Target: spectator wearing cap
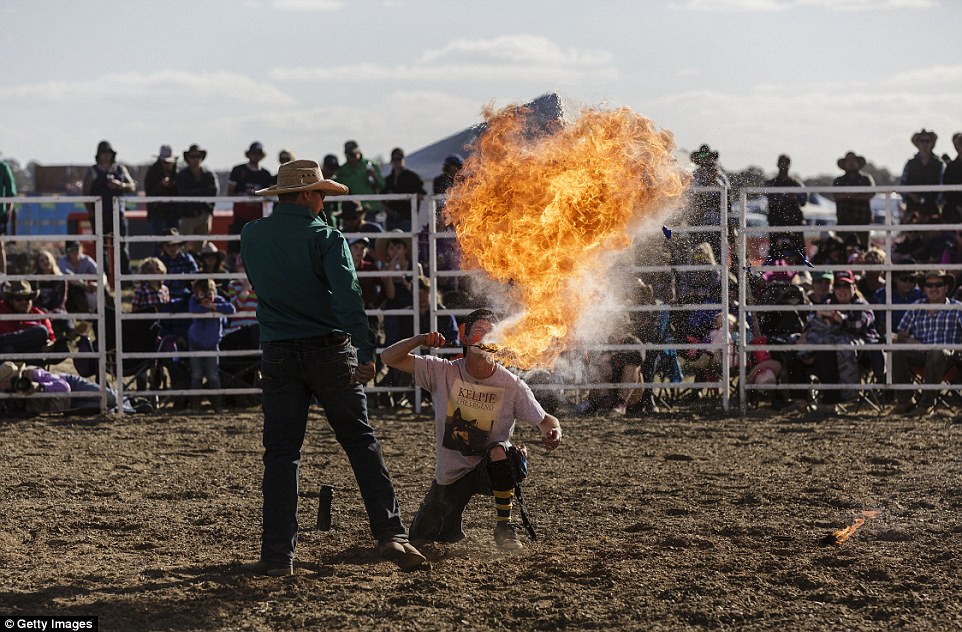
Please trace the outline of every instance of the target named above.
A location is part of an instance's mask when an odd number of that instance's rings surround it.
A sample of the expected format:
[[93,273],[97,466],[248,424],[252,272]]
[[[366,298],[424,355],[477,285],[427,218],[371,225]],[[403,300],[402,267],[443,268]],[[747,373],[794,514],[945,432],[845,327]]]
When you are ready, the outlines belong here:
[[[905,165],[900,181],[900,185],[941,185],[943,164],[934,153],[937,136],[936,132],[924,129],[912,134],[911,141],[918,151]],[[907,214],[916,214],[924,218],[939,215],[938,198],[938,192],[906,192],[904,196]]]
[[340,230],[347,235],[354,233],[384,233],[383,228],[377,223],[366,221],[364,217],[363,205],[359,201],[353,200],[343,201],[339,218],[340,222]]
[[[768,222],[770,226],[802,226],[804,222],[804,216],[801,209],[807,202],[807,196],[803,193],[793,193],[791,194],[768,194]],[[795,252],[804,252],[804,234],[797,233],[771,233],[769,254],[779,258],[783,258]],[[802,187],[802,183],[789,175],[791,160],[788,155],[782,154],[777,159],[777,174],[774,178],[765,182],[765,187]],[[788,238],[792,253],[779,252],[776,246],[780,239]]]
[[[954,287],[955,278],[945,271],[929,271],[922,274],[924,298],[915,301],[900,320],[897,329],[897,342],[912,342],[948,346],[962,343],[962,303],[949,297]],[[924,384],[940,384],[956,351],[947,349],[893,351],[893,383],[908,384],[912,382],[913,371],[921,371]],[[910,391],[901,390],[897,392],[897,402],[892,412],[897,415],[911,411],[917,404],[919,413],[927,413],[934,402],[936,392],[925,389],[916,401]],[[952,305],[958,308],[944,310],[932,310],[925,307],[936,305]]]
[[[112,147],[109,141],[101,141],[98,145],[95,157],[95,164],[88,169],[83,180],[83,195],[102,197],[102,218],[96,217],[95,206],[91,204],[87,205],[88,214],[95,231],[103,235],[113,234],[115,230],[122,236],[127,236],[128,228],[124,205],[119,206],[119,226],[113,226],[113,203],[114,199],[135,191],[136,186],[126,167],[116,162],[117,153]],[[121,249],[121,272],[125,274],[129,273],[129,250],[125,242]],[[107,261],[112,260],[105,257]]]
[[[215,175],[202,164],[207,156],[207,151],[196,144],[192,144],[183,154],[187,166],[180,170],[177,175],[177,187],[178,195],[182,197],[214,197],[218,195],[219,189]],[[180,204],[178,228],[181,235],[209,235],[212,225],[213,203],[205,202],[185,202]]]
[[[405,154],[401,148],[397,147],[391,150],[391,169],[385,180],[384,194],[417,194],[418,203],[426,193],[422,179],[413,171],[407,168],[404,163]],[[406,200],[392,200],[385,203],[387,215],[385,228],[389,230],[399,228],[405,231],[410,231],[412,226],[411,219],[411,203]]]
[[[943,160],[946,164],[942,177],[942,185],[962,185],[962,132],[958,132],[952,135],[953,145],[957,153],[956,159],[950,161],[947,154],[943,155]],[[944,198],[944,204],[942,216],[945,223],[962,223],[962,191],[948,191],[943,194]]]
[[463,167],[464,162],[462,157],[456,153],[446,156],[442,164],[442,173],[433,179],[433,195],[444,195],[454,185],[455,179],[458,173]]
[[[145,175],[144,185],[146,195],[150,197],[177,197],[176,168],[177,158],[173,153],[171,146],[166,144],[161,146],[156,160],[148,169]],[[176,227],[178,220],[176,203],[150,202],[146,204],[148,221],[152,234],[161,235],[168,228]]]
[[[82,251],[80,241],[66,241],[64,247],[64,254],[57,259],[57,265],[64,274],[69,275],[101,275],[96,261]],[[68,294],[66,307],[69,312],[95,312],[97,303],[97,280],[68,280]]]
[[[227,196],[253,196],[255,191],[271,186],[276,178],[265,168],[259,165],[266,155],[262,143],[254,141],[244,155],[249,159],[245,163],[237,165],[231,170],[228,181]],[[248,222],[263,216],[263,204],[259,202],[235,202],[233,206],[233,220],[229,228],[229,235],[239,235],[244,225]],[[235,254],[239,251],[239,241],[229,241],[228,246],[228,253]]]
[[31,353],[40,352],[55,342],[55,334],[50,320],[44,317],[44,312],[32,304],[40,293],[33,289],[28,281],[23,280],[5,282],[0,293],[0,315],[29,315],[20,320],[0,320],[0,353]]
[[[822,384],[857,384],[861,381],[856,351],[851,346],[861,343],[873,343],[878,341],[878,335],[874,325],[874,314],[863,297],[859,294],[852,271],[843,271],[835,275],[833,293],[824,304],[829,305],[864,305],[867,309],[855,310],[821,310],[811,313],[804,333],[799,338],[798,343],[847,345],[835,351],[814,351],[814,372]],[[825,389],[821,395],[823,412],[833,412],[838,404],[853,401],[858,396],[852,390]],[[803,358],[808,354],[802,352]]]
[[[865,193],[835,193],[834,198],[836,203],[837,221],[839,225],[864,225],[871,224],[873,219],[870,201],[875,193],[867,192]],[[838,168],[844,171],[843,175],[834,179],[833,186],[843,187],[864,186],[874,186],[875,182],[871,175],[861,172],[866,164],[866,159],[852,151],[848,151],[844,156],[838,159],[837,164]],[[869,231],[860,231],[855,233],[859,243],[859,247],[863,250],[869,248]]]
[[[184,249],[185,242],[181,238],[180,232],[175,228],[165,230],[164,236],[169,239],[161,242],[159,258],[166,267],[168,274],[173,275],[197,273],[200,269],[194,257]],[[175,278],[169,278],[167,282],[172,300],[187,298],[190,294],[191,280],[179,280]]]
[[[364,158],[357,142],[349,139],[344,145],[345,163],[339,166],[334,175],[334,179],[348,187],[351,195],[363,195],[378,194],[384,189],[385,181],[378,166],[369,159]],[[372,214],[382,210],[379,202],[365,202],[363,205],[368,219],[373,219]]]

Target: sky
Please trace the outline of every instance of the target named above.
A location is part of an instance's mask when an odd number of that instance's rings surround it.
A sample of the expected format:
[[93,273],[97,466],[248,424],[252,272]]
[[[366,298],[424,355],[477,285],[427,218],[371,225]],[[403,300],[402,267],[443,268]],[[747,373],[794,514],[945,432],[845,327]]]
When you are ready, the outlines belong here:
[[342,155],[344,140],[356,139],[367,157],[387,158],[395,145],[411,152],[481,121],[482,107],[526,102],[546,92],[558,92],[586,108],[628,107],[673,133],[680,149],[693,150],[705,142],[720,152],[720,164],[729,171],[756,165],[771,173],[781,152],[793,157],[793,172],[803,177],[836,172],[836,160],[850,149],[897,173],[915,150],[909,138],[922,127],[938,132],[937,153],[952,153],[951,136],[962,128],[962,3],[955,0],[749,0],[593,1],[551,0],[168,0],[162,3],[88,0],[2,0],[0,50],[5,60],[0,78],[0,157],[44,164],[91,164],[98,140],[110,140],[123,163],[151,163],[162,144],[171,144],[178,155],[195,142],[208,150],[207,167],[222,170],[243,162],[250,142],[262,141],[268,154],[263,166],[275,170],[278,150],[288,148],[300,158],[321,159],[327,152]]

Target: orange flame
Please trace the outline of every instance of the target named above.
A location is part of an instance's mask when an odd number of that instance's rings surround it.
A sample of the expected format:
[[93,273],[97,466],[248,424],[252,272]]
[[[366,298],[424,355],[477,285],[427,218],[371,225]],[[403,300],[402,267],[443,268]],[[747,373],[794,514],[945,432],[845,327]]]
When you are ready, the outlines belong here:
[[833,532],[836,544],[840,544],[848,540],[865,522],[867,518],[876,518],[879,512],[871,510],[866,510],[861,513],[862,517],[859,517],[854,520],[853,524],[841,530]]
[[461,172],[463,177],[449,192],[445,212],[457,235],[466,269],[482,269],[488,276],[508,287],[508,296],[520,314],[506,321],[496,337],[501,346],[510,350],[511,362],[518,367],[550,366],[574,340],[573,326],[598,299],[591,292],[608,270],[609,253],[626,250],[632,243],[631,233],[647,218],[652,218],[681,195],[689,179],[672,158],[673,138],[671,132],[655,130],[653,122],[625,107],[611,112],[585,108],[575,123],[563,124],[550,134],[533,137],[526,128],[527,108],[511,106],[496,112],[487,107],[484,113],[488,126]]

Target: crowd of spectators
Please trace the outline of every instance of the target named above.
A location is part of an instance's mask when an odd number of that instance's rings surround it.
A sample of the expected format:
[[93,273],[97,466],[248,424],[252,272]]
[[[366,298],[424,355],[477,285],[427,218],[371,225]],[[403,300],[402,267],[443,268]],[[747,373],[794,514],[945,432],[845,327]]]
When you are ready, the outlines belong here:
[[[898,234],[889,251],[871,240],[871,231],[834,231],[811,244],[800,230],[769,233],[765,265],[784,265],[791,270],[751,273],[752,261],[737,261],[733,221],[721,226],[722,189],[730,189],[729,179],[719,165],[719,152],[705,144],[691,154],[693,177],[681,223],[698,228],[652,249],[647,244],[637,264],[701,267],[705,269],[641,273],[627,294],[629,306],[665,306],[664,310],[630,311],[607,340],[611,345],[707,343],[709,351],[628,351],[585,356],[585,364],[600,382],[718,380],[726,354],[731,375],[738,374],[737,340],[777,346],[774,350],[749,353],[746,370],[749,384],[796,384],[798,389],[761,392],[775,406],[827,412],[858,404],[858,390],[830,387],[886,380],[884,352],[859,349],[862,344],[897,340],[949,345],[962,341],[962,308],[956,312],[958,279],[954,273],[871,269],[888,261],[901,266],[962,263],[962,232],[942,229],[943,224],[962,222],[962,192],[905,193],[899,221],[927,228]],[[210,235],[212,203],[164,201],[146,205],[150,232],[161,237],[154,254],[140,262],[138,273],[165,277],[135,282],[128,307],[133,312],[221,312],[223,319],[148,322],[153,350],[163,338],[184,349],[257,349],[256,294],[245,278],[223,278],[226,273],[244,274],[236,240],[223,252],[212,241],[183,241],[182,236]],[[469,308],[482,304],[462,277],[427,278],[423,272],[429,247],[424,226],[412,226],[409,201],[366,202],[330,200],[325,206],[323,218],[346,234],[367,310],[418,310],[421,331],[440,329],[456,345],[457,321],[448,315],[430,323],[429,300],[436,295],[436,307]],[[25,273],[37,275],[34,282],[6,282],[0,313],[70,314],[72,318],[0,321],[0,351],[22,354],[64,350],[86,329],[80,315],[96,311],[98,285],[106,285],[96,259],[85,254],[77,241],[66,241],[59,257],[50,248],[37,251]],[[321,161],[325,176],[349,185],[352,194],[427,194],[422,178],[405,166],[403,149],[393,148],[388,171],[364,156],[356,140],[344,143],[344,161],[329,153]],[[218,196],[217,178],[204,165],[208,152],[196,143],[182,152],[183,168],[170,145],[162,145],[142,184],[149,197]],[[962,184],[962,132],[951,137],[957,157],[935,154],[936,133],[923,129],[910,137],[917,151],[905,164],[900,185]],[[114,197],[132,194],[138,187],[108,141],[102,141],[84,181],[83,193],[102,196],[106,209]],[[642,416],[664,405],[650,388],[592,390],[579,408],[583,412]],[[938,383],[956,366],[956,353],[892,352],[892,379],[898,383],[914,380]],[[230,173],[226,195],[247,196],[275,181],[275,176],[259,165],[267,155],[261,142],[253,142]],[[768,193],[768,225],[794,227],[804,226],[805,193]],[[834,195],[839,225],[871,224],[871,193],[841,193]],[[838,159],[835,186],[873,186],[865,158],[850,150]],[[379,344],[386,345],[414,334],[412,316],[391,314],[369,318]],[[203,358],[191,358],[180,385],[219,387],[219,366]],[[900,412],[930,410],[934,392],[899,391],[892,399]],[[432,183],[432,194],[444,194],[455,182],[464,159],[452,154],[443,161],[441,174]],[[230,233],[238,235],[244,224],[263,216],[262,202],[235,202]],[[800,187],[788,154],[776,158],[777,172],[766,187]],[[737,328],[738,266],[749,266],[745,329]],[[458,269],[460,259],[455,239],[437,241],[439,269]],[[104,212],[102,232],[126,235],[128,227],[122,213],[119,226]],[[408,388],[405,378],[382,369],[377,385]],[[797,343],[835,344],[837,351],[794,350]],[[723,276],[728,275],[730,315],[721,314]],[[792,310],[755,312],[753,305],[792,306]],[[124,247],[120,261],[125,274],[134,268]],[[382,401],[395,406],[408,398],[398,394]],[[70,280],[72,274],[93,275],[102,280]],[[216,280],[177,277],[182,274],[219,276]],[[289,150],[280,151],[281,163],[295,158]],[[950,309],[924,310],[932,303],[946,304]],[[729,258],[723,261],[722,245],[727,238]],[[213,408],[222,409],[221,398],[211,397]],[[438,230],[448,229],[438,213]],[[12,180],[3,191],[15,195]],[[670,305],[696,307],[669,311]]]

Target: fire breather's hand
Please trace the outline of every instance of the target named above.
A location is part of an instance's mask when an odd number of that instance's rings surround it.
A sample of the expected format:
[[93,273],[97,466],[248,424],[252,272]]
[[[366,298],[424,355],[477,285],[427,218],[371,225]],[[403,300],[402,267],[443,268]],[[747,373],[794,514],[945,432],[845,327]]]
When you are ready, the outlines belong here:
[[542,439],[543,443],[547,450],[551,451],[558,447],[561,443],[562,433],[560,426],[554,426],[549,429],[544,434]]
[[426,334],[424,334],[424,346],[437,348],[445,346],[446,341],[445,337],[439,332],[434,331]]

